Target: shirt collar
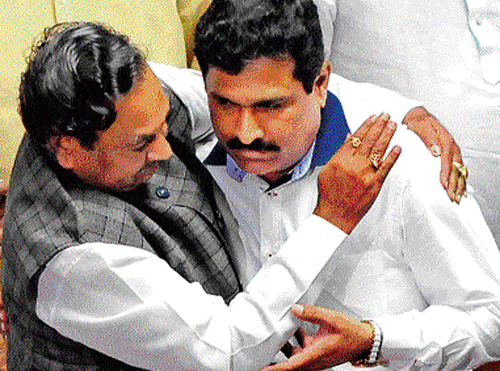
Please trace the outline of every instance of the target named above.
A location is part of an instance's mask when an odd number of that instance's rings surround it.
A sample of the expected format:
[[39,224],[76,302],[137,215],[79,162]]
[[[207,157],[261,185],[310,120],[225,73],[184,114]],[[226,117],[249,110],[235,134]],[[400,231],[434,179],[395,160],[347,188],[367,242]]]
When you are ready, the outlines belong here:
[[[307,154],[302,159],[290,172],[292,173],[290,181],[295,181],[301,178],[306,174],[310,167],[313,157],[315,144],[314,142]],[[226,154],[226,160],[227,172],[232,179],[238,182],[242,182],[247,174],[247,172],[240,168],[237,164],[231,157],[229,154]]]
[[[297,180],[303,177],[311,167],[322,166],[331,158],[344,142],[349,130],[340,101],[333,93],[328,92],[327,100],[325,106],[321,112],[321,123],[316,140],[308,152],[298,164],[294,167],[291,181]],[[217,144],[205,161],[206,165],[217,165],[221,166],[226,165],[228,174],[236,181],[242,182],[246,175],[245,171],[238,167],[234,160],[228,155],[220,144]]]

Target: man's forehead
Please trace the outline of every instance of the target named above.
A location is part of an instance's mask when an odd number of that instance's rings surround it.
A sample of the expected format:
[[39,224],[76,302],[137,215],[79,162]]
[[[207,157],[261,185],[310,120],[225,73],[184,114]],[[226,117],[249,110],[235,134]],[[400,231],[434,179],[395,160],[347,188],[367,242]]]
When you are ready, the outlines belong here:
[[167,101],[168,103],[168,98],[164,92],[158,79],[151,69],[147,66],[139,78],[134,83],[130,91],[118,98],[115,104],[116,109],[127,109],[139,113],[155,112],[155,108],[160,109],[159,105]]
[[109,132],[109,136],[114,135],[118,141],[134,141],[142,136],[146,136],[158,131],[164,122],[170,108],[168,96],[163,90],[157,78],[149,68],[143,72],[142,78],[136,81],[129,93],[119,98],[115,103],[115,107],[117,114],[114,124],[105,132]]
[[221,97],[233,101],[235,101],[243,97],[247,98],[252,97],[259,101],[281,99],[285,99],[296,94],[301,94],[303,90],[302,83],[293,76],[293,62],[286,60],[277,60],[270,58],[261,58],[249,63],[239,74],[230,74],[217,67],[212,67],[208,70],[206,78],[206,85],[207,93],[214,98]]

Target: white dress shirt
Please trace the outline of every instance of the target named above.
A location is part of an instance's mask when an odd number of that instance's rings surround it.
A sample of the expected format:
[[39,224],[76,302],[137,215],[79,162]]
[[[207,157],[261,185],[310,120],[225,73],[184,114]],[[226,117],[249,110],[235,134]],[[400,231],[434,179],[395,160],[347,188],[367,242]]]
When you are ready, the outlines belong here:
[[[500,281],[497,273],[500,262],[498,250],[473,198],[465,197],[459,206],[450,202],[439,182],[440,160],[433,157],[415,135],[401,127],[392,142],[402,145],[402,154],[386,181],[375,204],[337,251],[335,268],[331,272],[331,279],[318,303],[355,317],[375,319],[383,331],[382,357],[389,361],[389,368],[395,370],[407,369],[420,370],[454,369],[459,370],[471,368],[500,356],[498,341],[500,337]],[[231,207],[240,224],[240,232],[245,248],[238,261],[245,279],[249,281],[267,259],[279,251],[279,247],[312,212],[317,199],[317,178],[320,168],[311,169],[301,178],[272,189],[261,179],[251,173],[237,179],[230,170],[232,166],[209,166],[210,171],[227,196]],[[342,102],[347,120],[353,131],[370,115],[384,109],[398,122],[415,103],[384,89],[371,85],[354,83],[333,75],[329,88]],[[337,369],[352,369],[347,363]]]
[[[285,228],[276,228],[284,240],[301,224],[299,233],[288,241],[275,256],[264,263],[266,253],[260,255],[263,269],[250,281],[255,269],[247,277],[248,287],[227,307],[219,297],[206,295],[196,283],[190,284],[183,280],[163,261],[143,250],[121,246],[93,244],[66,249],[51,261],[40,277],[36,312],[42,320],[63,334],[124,362],[150,370],[256,370],[268,363],[294,328],[288,309],[295,302],[310,302],[320,295],[319,288],[329,286],[321,293],[320,304],[325,302],[358,318],[400,313],[401,316],[377,317],[384,330],[384,355],[391,359],[393,368],[415,357],[417,362],[432,360],[425,370],[438,368],[440,355],[451,367],[457,364],[452,352],[472,352],[469,347],[474,346],[474,360],[486,359],[485,351],[498,352],[483,346],[484,334],[471,337],[465,330],[472,322],[493,338],[499,338],[497,280],[486,262],[497,265],[498,257],[491,251],[488,231],[482,229],[474,202],[464,200],[459,208],[451,205],[437,182],[439,161],[428,157],[428,152],[417,143],[424,161],[416,166],[434,167],[436,180],[429,189],[429,195],[439,198],[436,206],[456,209],[470,216],[472,226],[478,225],[480,238],[469,228],[456,234],[438,223],[415,229],[429,236],[433,244],[435,238],[442,243],[452,236],[450,252],[461,251],[455,258],[470,255],[466,269],[474,268],[474,280],[468,271],[441,261],[439,251],[416,241],[402,249],[397,220],[402,207],[394,206],[385,219],[395,218],[394,223],[374,229],[367,221],[359,229],[356,246],[360,253],[353,257],[345,254],[344,234],[321,219],[310,215],[312,200],[316,198],[315,181],[309,183],[313,193],[305,192],[301,199],[283,198],[282,204],[297,203],[303,211],[298,218],[291,212]],[[387,109],[398,122],[415,103],[370,85],[358,85],[334,76],[329,88],[341,99],[352,129],[362,123],[369,115],[394,105],[394,110]],[[431,260],[442,269],[443,276],[412,275],[412,269]],[[436,297],[423,298],[434,289],[449,295],[442,298],[444,315],[435,304],[428,307],[429,300]],[[246,255],[254,253],[251,249],[234,250],[240,273],[246,270]],[[477,302],[490,303],[489,307],[478,309],[473,320],[467,311],[460,317],[462,310],[476,307]],[[450,281],[442,279],[451,276],[467,285],[450,291]],[[399,181],[391,182],[396,188],[401,187],[408,172],[412,174],[414,170],[411,164]],[[414,251],[421,253],[413,255],[414,268],[400,257]],[[313,180],[315,175],[308,174],[292,184]],[[339,253],[334,259],[327,259],[340,243]],[[365,238],[373,238],[376,244],[363,243]],[[402,157],[398,162],[399,169],[405,169]],[[391,205],[393,201],[381,200],[378,204]],[[415,277],[422,277],[422,287],[418,286]],[[452,297],[458,309],[449,307]],[[268,249],[273,255],[278,249],[273,247]],[[456,322],[460,336],[452,328]],[[394,236],[387,233],[391,226],[394,230]],[[426,313],[407,311],[426,309]],[[447,235],[436,238],[437,231]],[[421,210],[433,211],[433,205]],[[334,279],[326,286],[326,281],[330,276]],[[486,245],[476,250],[486,238]],[[466,295],[466,308],[461,308]],[[327,240],[330,249],[323,248]],[[490,314],[497,309],[497,316]]]
[[[324,4],[319,8],[324,14],[320,18],[326,45],[331,45],[332,49],[327,53],[334,72],[352,80],[367,82],[382,86],[423,102],[425,106],[455,138],[461,148],[465,163],[471,172],[467,183],[475,188],[475,196],[498,245],[500,245],[500,154],[500,83],[496,82],[500,76],[499,45],[499,0],[404,0],[316,0]],[[331,18],[334,22],[334,27],[328,23]]]
[[500,0],[466,0],[468,11],[468,17],[470,29],[477,41],[481,67],[484,79],[492,85],[497,84],[500,80]]
[[[273,260],[269,261],[246,288],[245,292],[240,294],[227,307],[221,297],[207,295],[198,283],[188,283],[157,256],[137,248],[96,243],[77,246],[65,250],[54,257],[41,274],[38,287],[37,314],[40,319],[64,335],[123,362],[149,370],[257,370],[270,363],[283,343],[288,339],[298,323],[289,312],[289,307],[296,302],[314,302],[328,279],[333,261],[330,255],[346,236],[343,232],[320,218],[312,216]],[[193,137],[197,144],[197,153],[202,159],[212,147],[212,132],[203,81],[199,72],[151,63],[154,73],[171,87],[188,109],[193,128]],[[241,250],[235,242],[232,254]]]
[[[333,264],[332,253],[345,237],[344,233],[319,217],[312,216],[281,250],[280,254],[268,262],[241,293],[227,306],[221,297],[206,294],[198,283],[188,283],[163,260],[151,253],[137,248],[99,243],[84,244],[66,249],[50,261],[40,276],[36,311],[39,318],[65,336],[131,365],[149,370],[257,370],[270,363],[285,341],[291,336],[298,322],[289,312],[290,306],[297,302],[313,303],[326,283]],[[327,240],[336,242],[325,244]]]

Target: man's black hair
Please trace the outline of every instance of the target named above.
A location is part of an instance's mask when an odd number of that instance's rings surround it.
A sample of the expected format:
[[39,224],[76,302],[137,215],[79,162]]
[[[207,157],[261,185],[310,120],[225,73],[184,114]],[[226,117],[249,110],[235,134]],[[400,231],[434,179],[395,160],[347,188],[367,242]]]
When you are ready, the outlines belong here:
[[322,35],[317,8],[312,0],[214,0],[211,5],[198,23],[195,36],[195,53],[204,76],[210,67],[215,67],[235,76],[250,62],[262,57],[279,58],[290,56],[295,63],[294,77],[302,83],[307,93],[311,93],[315,79],[318,75],[324,61],[324,53]]
[[47,144],[51,137],[62,135],[76,137],[85,148],[92,149],[98,137],[98,132],[109,128],[116,118],[115,102],[118,97],[129,92],[135,81],[141,78],[145,63],[145,56],[129,42],[128,38],[102,25],[84,22],[58,24],[45,30],[41,40],[35,45],[29,58],[27,69],[21,76],[19,109],[23,123],[28,133],[42,145]]

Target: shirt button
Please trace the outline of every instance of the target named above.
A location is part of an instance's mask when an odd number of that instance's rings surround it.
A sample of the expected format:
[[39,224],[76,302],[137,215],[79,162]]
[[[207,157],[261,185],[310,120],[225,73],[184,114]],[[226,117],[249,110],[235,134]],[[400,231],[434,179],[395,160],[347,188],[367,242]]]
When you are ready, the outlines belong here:
[[170,197],[170,194],[167,188],[163,187],[160,187],[156,189],[156,193],[157,197],[158,197],[162,199],[166,199]]

